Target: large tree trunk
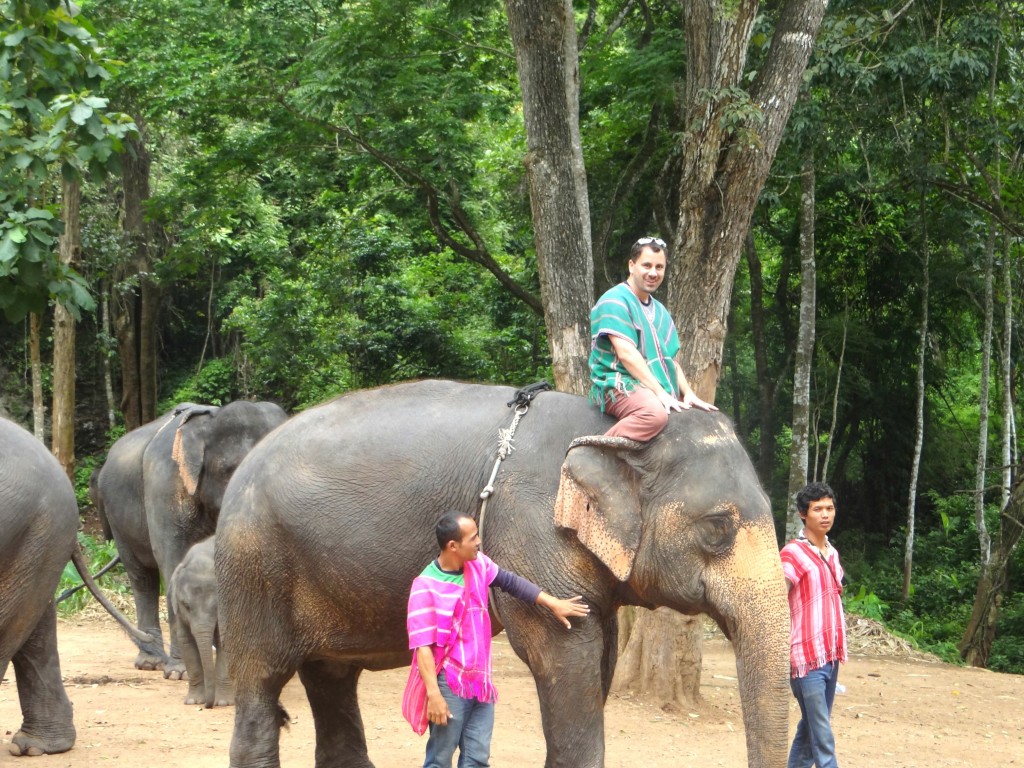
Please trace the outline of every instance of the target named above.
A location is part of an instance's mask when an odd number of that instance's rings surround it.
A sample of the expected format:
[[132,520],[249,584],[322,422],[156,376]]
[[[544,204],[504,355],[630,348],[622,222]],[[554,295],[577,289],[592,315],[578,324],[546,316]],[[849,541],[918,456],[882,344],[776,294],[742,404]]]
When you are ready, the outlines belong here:
[[[113,321],[121,366],[121,410],[128,431],[156,418],[157,383],[156,352],[156,317],[159,304],[159,291],[152,278],[151,232],[144,218],[144,206],[149,197],[151,160],[143,140],[129,140],[131,151],[124,153],[122,160],[124,195],[123,228],[129,234],[134,252],[131,260],[112,283],[112,296],[115,308]],[[135,120],[141,129],[142,122]]]
[[[750,91],[751,104],[743,105],[732,95],[742,87],[746,53],[758,7],[756,0],[741,0],[735,4],[698,0],[682,3],[686,29],[687,61],[685,124],[682,141],[683,163],[680,185],[680,209],[672,251],[673,265],[668,274],[668,303],[678,326],[682,345],[681,358],[695,390],[706,399],[713,399],[720,373],[727,315],[735,272],[759,192],[764,186],[801,83],[827,3],[816,0],[788,0],[782,8],[769,52]],[[747,113],[756,106],[761,121],[747,120],[744,131],[731,129],[737,109]]]
[[810,418],[810,383],[816,332],[816,262],[815,239],[816,178],[813,154],[808,153],[801,175],[800,249],[801,257],[801,295],[800,316],[794,371],[792,439],[790,450],[790,466],[788,484],[788,497],[790,501],[787,513],[786,540],[796,538],[801,528],[801,522],[796,506],[796,495],[808,481],[808,460],[811,431]]
[[959,646],[961,657],[971,666],[986,667],[994,638],[999,609],[1007,584],[1012,555],[1024,532],[1024,475],[1018,466],[1018,477],[1007,504],[1002,511],[997,541],[988,561],[982,570],[976,590],[976,595],[971,617]]
[[576,36],[572,0],[506,0],[505,4],[516,57],[522,94],[528,151],[525,159],[546,328],[551,349],[556,389],[583,395],[589,390],[589,312],[593,297],[593,267],[588,192],[579,131],[579,75]]
[[[75,377],[76,373],[75,354],[76,326],[74,317],[59,301],[54,307],[53,361],[52,451],[73,484],[75,465]],[[60,239],[60,259],[63,264],[74,266],[77,262],[80,249],[79,207],[81,195],[79,181],[64,179],[62,201],[64,232]]]
[[[721,369],[728,313],[735,273],[757,199],[767,177],[802,80],[827,3],[820,0],[788,0],[781,9],[771,48],[750,90],[751,102],[760,112],[760,123],[749,122],[747,132],[729,130],[730,121],[722,118],[739,106],[732,94],[742,88],[745,58],[758,8],[756,0],[725,3],[714,0],[681,1],[685,24],[687,58],[679,213],[670,254],[668,305],[676,321],[681,341],[680,361],[698,395],[713,402]],[[632,632],[651,632],[642,639],[648,658],[690,658],[694,663],[661,670],[664,676],[685,679],[695,674],[699,685],[702,634],[700,618],[678,616],[670,629],[662,623],[648,630],[639,619]],[[664,652],[656,649],[682,642],[692,650],[688,653]]]

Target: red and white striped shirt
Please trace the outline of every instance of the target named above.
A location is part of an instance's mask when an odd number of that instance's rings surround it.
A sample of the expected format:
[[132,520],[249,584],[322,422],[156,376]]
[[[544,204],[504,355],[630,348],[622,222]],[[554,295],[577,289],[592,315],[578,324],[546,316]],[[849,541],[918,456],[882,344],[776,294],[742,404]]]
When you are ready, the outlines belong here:
[[834,547],[829,546],[827,559],[805,538],[790,541],[782,550],[781,556],[785,578],[792,584],[788,594],[791,618],[790,652],[792,678],[804,677],[808,672],[836,660],[843,662],[847,661],[846,630],[841,597],[843,573],[838,554]]

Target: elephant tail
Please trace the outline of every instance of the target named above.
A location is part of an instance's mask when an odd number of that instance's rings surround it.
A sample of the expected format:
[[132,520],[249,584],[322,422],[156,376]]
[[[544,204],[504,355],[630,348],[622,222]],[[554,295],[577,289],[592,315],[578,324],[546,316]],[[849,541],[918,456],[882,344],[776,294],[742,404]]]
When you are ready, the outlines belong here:
[[276,724],[279,729],[290,730],[290,716],[279,701],[277,705]]
[[163,655],[162,644],[150,635],[136,628],[107,598],[98,587],[89,572],[79,545],[76,540],[72,553],[71,559],[82,578],[84,584],[98,601],[126,632],[141,651],[157,655]]

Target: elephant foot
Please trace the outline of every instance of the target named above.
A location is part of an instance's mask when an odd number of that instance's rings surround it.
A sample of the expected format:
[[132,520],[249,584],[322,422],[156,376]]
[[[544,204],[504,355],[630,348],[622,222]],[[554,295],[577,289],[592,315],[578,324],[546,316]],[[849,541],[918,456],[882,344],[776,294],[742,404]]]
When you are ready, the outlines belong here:
[[205,705],[206,700],[205,693],[201,686],[197,689],[190,686],[188,693],[186,696],[184,701],[185,705]]
[[184,663],[179,660],[173,660],[167,662],[163,668],[164,679],[172,680],[188,680],[187,672]]
[[215,706],[221,707],[230,706],[234,706],[235,703],[233,695],[229,696],[218,696],[215,702]]
[[75,732],[72,726],[70,733],[60,736],[45,738],[30,735],[21,730],[15,734],[9,747],[10,754],[17,756],[39,756],[47,754],[56,754],[66,752],[74,746],[75,740]]
[[140,652],[134,663],[136,669],[147,671],[155,671],[164,670],[168,659],[146,653]]

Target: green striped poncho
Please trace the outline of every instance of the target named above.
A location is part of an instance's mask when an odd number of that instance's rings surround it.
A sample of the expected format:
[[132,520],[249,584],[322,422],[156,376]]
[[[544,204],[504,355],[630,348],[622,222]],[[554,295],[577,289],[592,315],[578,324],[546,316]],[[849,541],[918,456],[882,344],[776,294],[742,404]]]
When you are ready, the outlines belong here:
[[679,340],[673,320],[665,307],[652,296],[648,305],[643,305],[627,284],[623,282],[608,290],[598,301],[591,311],[592,348],[589,360],[592,383],[590,399],[603,410],[608,399],[614,400],[618,393],[629,393],[641,385],[625,368],[615,354],[609,336],[618,336],[635,344],[643,356],[654,376],[666,391],[676,397],[680,395],[673,360],[679,349]]

